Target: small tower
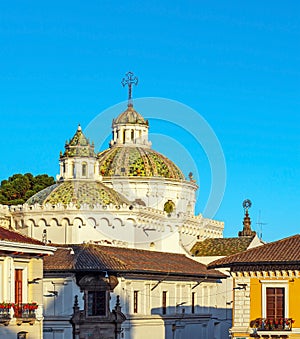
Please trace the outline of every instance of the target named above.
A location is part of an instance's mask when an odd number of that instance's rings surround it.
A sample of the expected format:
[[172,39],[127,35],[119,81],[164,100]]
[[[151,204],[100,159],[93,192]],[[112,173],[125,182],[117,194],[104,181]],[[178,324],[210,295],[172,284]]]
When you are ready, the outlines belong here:
[[248,237],[252,237],[256,235],[256,232],[251,230],[251,221],[248,211],[250,207],[251,209],[252,204],[250,200],[248,199],[247,199],[243,201],[243,206],[245,213],[243,224],[243,230],[241,231],[239,231],[238,235],[239,237],[243,237],[247,236]]
[[123,86],[128,86],[128,100],[127,109],[118,116],[112,123],[112,139],[110,142],[110,147],[123,145],[128,146],[150,148],[152,143],[148,141],[148,133],[149,125],[147,120],[146,120],[134,109],[132,99],[132,85],[137,85],[139,79],[131,72],[127,72],[125,78],[123,78],[122,83]]
[[96,155],[94,151],[94,143],[90,144],[89,140],[85,136],[83,133],[80,125],[78,125],[77,131],[71,140],[66,142],[65,147],[65,152],[60,154],[60,171],[59,180],[84,179],[89,179],[91,180],[100,179],[98,165],[97,167]]

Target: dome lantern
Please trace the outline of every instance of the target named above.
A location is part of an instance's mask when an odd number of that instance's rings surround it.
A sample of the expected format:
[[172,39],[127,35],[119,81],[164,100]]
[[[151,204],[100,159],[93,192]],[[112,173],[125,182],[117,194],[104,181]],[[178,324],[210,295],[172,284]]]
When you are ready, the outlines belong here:
[[112,139],[110,142],[110,147],[123,145],[130,146],[149,148],[151,147],[151,143],[148,139],[148,131],[149,127],[148,120],[146,120],[134,109],[132,99],[132,85],[137,85],[139,79],[131,72],[126,73],[126,78],[123,78],[122,83],[123,87],[128,85],[128,102],[127,109],[118,116],[112,123]]
[[65,147],[64,153],[60,152],[60,173],[58,176],[58,180],[81,179],[100,179],[100,176],[98,172],[98,168],[96,164],[96,154],[94,150],[94,144],[89,142],[89,141],[83,133],[80,125],[79,124],[76,132],[71,140],[66,142]]

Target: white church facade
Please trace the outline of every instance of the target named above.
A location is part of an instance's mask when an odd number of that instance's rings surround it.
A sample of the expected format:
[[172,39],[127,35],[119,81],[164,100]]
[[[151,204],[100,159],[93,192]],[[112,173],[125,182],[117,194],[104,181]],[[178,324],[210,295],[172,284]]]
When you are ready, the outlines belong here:
[[219,271],[209,270],[190,255],[191,248],[196,243],[209,238],[223,238],[224,223],[195,214],[195,193],[198,187],[191,176],[187,179],[178,167],[168,158],[152,149],[148,136],[149,123],[134,108],[130,96],[127,108],[112,122],[112,136],[108,150],[97,153],[79,125],[74,135],[65,145],[65,150],[60,155],[57,183],[33,195],[23,206],[11,206],[8,213],[10,227],[26,236],[40,241],[49,246],[56,246],[58,251],[44,260],[43,302],[44,318],[44,339],[122,338],[127,339],[148,338],[169,339],[192,338],[223,339],[228,338],[228,329],[231,324],[231,286],[226,284],[226,276]]

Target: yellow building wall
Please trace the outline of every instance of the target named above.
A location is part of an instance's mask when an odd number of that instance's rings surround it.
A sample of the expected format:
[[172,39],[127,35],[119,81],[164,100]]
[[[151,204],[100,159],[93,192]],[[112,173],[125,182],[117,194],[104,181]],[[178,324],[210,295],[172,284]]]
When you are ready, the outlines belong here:
[[262,294],[261,283],[260,283],[258,278],[251,278],[250,281],[250,319],[251,321],[262,317]]
[[[299,309],[300,301],[300,279],[288,279],[288,294],[287,298],[288,306],[288,317],[293,319],[295,321],[293,324],[293,328],[300,328],[300,307]],[[260,282],[261,279],[255,278],[251,278],[250,283],[250,319],[253,320],[257,318],[262,318],[262,285]],[[300,338],[300,334],[295,334],[289,333],[290,338]]]
[[289,284],[289,317],[296,321],[292,324],[294,328],[299,328],[300,326],[300,307],[299,309],[300,301],[300,279],[290,279]]

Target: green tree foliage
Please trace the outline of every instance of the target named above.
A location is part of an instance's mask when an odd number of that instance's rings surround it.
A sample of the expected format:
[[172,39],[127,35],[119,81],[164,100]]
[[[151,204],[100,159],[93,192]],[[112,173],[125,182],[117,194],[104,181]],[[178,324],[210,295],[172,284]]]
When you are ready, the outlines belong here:
[[34,176],[30,173],[23,174],[15,174],[8,178],[8,180],[2,180],[0,188],[0,204],[13,205],[22,204],[26,202],[30,197],[39,191],[55,183],[54,178],[45,174]]

